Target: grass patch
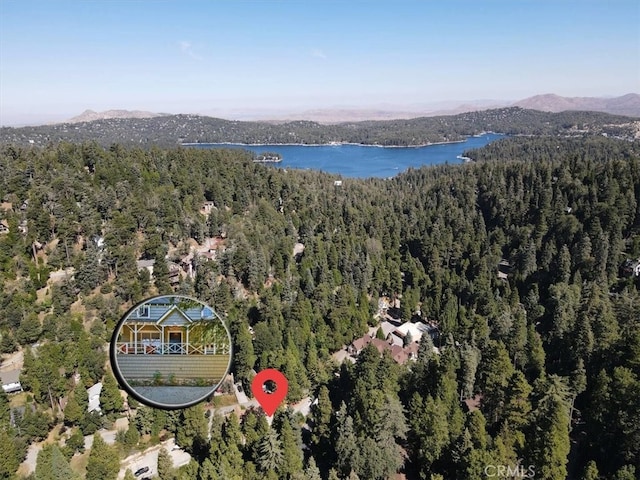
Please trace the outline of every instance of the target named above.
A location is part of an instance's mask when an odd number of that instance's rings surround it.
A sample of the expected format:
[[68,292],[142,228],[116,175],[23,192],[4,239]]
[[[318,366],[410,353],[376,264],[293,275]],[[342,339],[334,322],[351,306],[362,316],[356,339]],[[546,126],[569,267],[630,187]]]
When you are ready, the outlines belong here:
[[9,399],[9,404],[11,408],[14,408],[24,406],[27,402],[27,392],[21,392],[17,393],[8,395]]
[[218,395],[213,397],[213,403],[214,407],[218,408],[223,407],[235,405],[237,402],[235,395]]
[[77,472],[83,479],[86,475],[86,469],[88,462],[90,450],[88,450],[81,454],[77,454],[72,457],[70,461],[70,465],[73,471]]

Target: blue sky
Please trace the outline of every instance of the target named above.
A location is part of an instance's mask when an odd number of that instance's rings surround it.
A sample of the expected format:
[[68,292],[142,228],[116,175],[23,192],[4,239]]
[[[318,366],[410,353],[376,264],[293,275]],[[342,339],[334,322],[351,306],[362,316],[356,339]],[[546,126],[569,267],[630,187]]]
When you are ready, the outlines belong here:
[[0,123],[7,125],[68,118],[85,110],[134,109],[174,113],[217,113],[247,111],[293,111],[315,108],[400,106],[409,107],[436,102],[486,99],[515,100],[546,92],[569,96],[608,96],[640,91],[640,0],[554,0],[330,1],[299,0],[283,1],[136,1],[56,1],[0,0]]

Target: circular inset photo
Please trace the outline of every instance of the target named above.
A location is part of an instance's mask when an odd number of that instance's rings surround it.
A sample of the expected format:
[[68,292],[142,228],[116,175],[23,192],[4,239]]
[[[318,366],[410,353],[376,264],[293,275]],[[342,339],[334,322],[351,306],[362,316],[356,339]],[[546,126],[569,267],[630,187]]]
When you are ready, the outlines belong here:
[[139,401],[153,407],[168,409],[184,408],[200,402],[212,395],[228,373],[232,356],[231,336],[225,323],[213,308],[196,299],[179,295],[163,295],[144,300],[129,310],[119,322],[112,337],[110,348],[110,358],[113,371],[123,387]]

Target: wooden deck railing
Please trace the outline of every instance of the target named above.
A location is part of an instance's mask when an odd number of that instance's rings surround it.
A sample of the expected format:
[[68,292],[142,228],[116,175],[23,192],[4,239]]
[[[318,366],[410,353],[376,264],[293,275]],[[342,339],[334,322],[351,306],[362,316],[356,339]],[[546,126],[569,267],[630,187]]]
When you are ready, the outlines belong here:
[[123,354],[148,355],[159,354],[194,355],[204,355],[229,354],[229,345],[209,345],[190,343],[178,343],[148,344],[128,342],[116,342],[116,354]]

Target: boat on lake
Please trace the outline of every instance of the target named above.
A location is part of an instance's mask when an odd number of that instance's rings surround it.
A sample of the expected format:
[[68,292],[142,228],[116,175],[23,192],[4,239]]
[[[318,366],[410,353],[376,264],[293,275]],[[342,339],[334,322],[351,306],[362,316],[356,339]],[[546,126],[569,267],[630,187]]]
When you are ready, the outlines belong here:
[[256,155],[253,161],[256,163],[278,163],[282,161],[282,156],[278,153],[269,152],[265,152]]

